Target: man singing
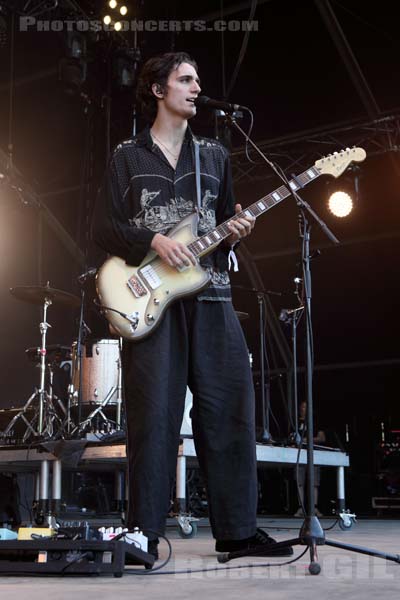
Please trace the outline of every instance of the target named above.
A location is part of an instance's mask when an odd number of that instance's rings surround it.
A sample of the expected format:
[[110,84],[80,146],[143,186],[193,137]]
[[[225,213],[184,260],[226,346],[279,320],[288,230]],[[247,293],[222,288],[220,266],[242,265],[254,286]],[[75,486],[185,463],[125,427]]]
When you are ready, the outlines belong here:
[[[245,339],[232,305],[228,272],[228,256],[233,244],[251,233],[255,219],[249,215],[230,222],[230,236],[200,262],[212,277],[209,287],[195,297],[177,301],[168,308],[159,326],[149,337],[137,342],[123,342],[123,356],[129,475],[129,504],[127,526],[139,526],[149,538],[149,551],[158,558],[157,533],[164,533],[171,490],[174,482],[181,424],[187,385],[193,394],[192,425],[196,451],[207,489],[210,522],[217,552],[230,552],[265,545],[265,556],[292,555],[292,548],[274,551],[271,545],[274,540],[256,526],[257,495],[254,408],[254,392]],[[149,60],[143,67],[137,89],[139,104],[150,125],[134,138],[120,144],[113,154],[99,200],[95,222],[95,240],[108,253],[122,257],[128,265],[138,266],[151,248],[172,268],[196,264],[196,259],[185,244],[165,236],[174,225],[197,208],[194,144],[199,144],[201,193],[198,234],[202,236],[243,209],[234,203],[229,156],[225,148],[213,139],[194,137],[187,122],[196,114],[195,100],[201,91],[196,63],[185,53],[169,53]]]

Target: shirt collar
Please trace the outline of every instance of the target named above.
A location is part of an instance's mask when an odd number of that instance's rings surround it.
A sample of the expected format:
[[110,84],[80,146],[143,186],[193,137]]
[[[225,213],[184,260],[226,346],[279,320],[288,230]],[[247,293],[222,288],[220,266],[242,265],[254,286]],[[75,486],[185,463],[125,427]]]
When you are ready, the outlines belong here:
[[[138,146],[145,146],[151,150],[153,146],[153,142],[150,131],[150,126],[146,126],[136,137],[136,142]],[[191,129],[189,125],[188,125],[185,133],[184,142],[192,142],[194,136]]]

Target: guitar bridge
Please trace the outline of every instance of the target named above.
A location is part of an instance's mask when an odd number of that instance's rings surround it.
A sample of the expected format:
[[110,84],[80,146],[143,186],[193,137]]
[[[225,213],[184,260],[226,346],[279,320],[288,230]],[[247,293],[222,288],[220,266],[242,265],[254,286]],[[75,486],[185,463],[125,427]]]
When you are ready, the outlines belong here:
[[137,277],[133,276],[127,281],[127,285],[137,299],[144,296],[148,293],[146,289],[142,284]]

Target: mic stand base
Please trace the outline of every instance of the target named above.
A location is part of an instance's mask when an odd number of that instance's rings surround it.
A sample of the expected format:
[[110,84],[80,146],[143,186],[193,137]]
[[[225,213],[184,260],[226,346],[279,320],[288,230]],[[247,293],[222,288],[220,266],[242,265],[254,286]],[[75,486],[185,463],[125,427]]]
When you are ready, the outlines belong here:
[[264,429],[260,428],[256,433],[256,439],[257,443],[266,444],[272,444],[273,440],[271,435],[268,431],[267,429]]
[[[326,539],[325,534],[316,515],[306,516],[300,530],[299,537],[266,545],[260,545],[246,551],[240,551],[223,554],[217,557],[218,562],[223,563],[227,562],[235,558],[240,558],[246,556],[273,556],[274,549],[279,550],[289,547],[300,545],[308,547],[310,554],[310,561],[308,569],[310,574],[317,575],[321,572],[321,567],[318,561],[318,556],[317,547],[325,545],[366,555],[385,559],[400,564],[400,555],[391,554],[364,547],[347,544]],[[291,558],[289,562],[294,562]]]
[[302,440],[301,435],[297,432],[293,432],[289,434],[288,439],[288,444],[296,446],[297,448],[302,444]]

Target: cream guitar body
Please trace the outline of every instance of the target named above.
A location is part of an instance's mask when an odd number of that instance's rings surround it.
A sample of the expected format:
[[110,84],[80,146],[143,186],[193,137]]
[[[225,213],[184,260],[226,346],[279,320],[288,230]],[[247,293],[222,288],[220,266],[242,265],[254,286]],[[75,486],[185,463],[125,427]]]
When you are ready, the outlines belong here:
[[[151,333],[158,324],[166,309],[172,301],[198,293],[209,284],[210,276],[198,263],[178,270],[169,266],[152,251],[146,255],[143,262],[137,267],[127,265],[123,259],[114,256],[107,259],[98,272],[96,279],[97,292],[102,306],[104,312],[112,327],[117,334],[127,339],[139,340]],[[168,237],[188,245],[197,238],[198,213],[193,213],[181,221],[169,232]]]

